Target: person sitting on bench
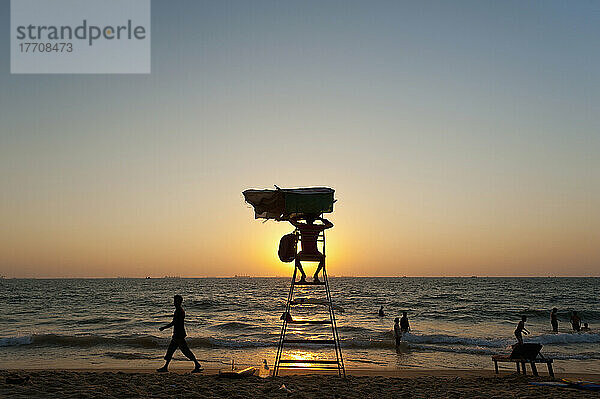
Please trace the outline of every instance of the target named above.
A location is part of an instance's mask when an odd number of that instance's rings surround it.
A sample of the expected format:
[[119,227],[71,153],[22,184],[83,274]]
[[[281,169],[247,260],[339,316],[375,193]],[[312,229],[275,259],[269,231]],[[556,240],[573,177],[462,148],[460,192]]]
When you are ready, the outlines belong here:
[[497,354],[492,356],[492,361],[493,359],[496,374],[499,373],[498,363],[503,362],[511,362],[516,364],[517,373],[521,373],[521,368],[524,375],[526,373],[526,363],[530,363],[532,372],[536,376],[538,376],[536,364],[546,364],[548,369],[548,374],[554,379],[554,374],[552,365],[553,363],[553,359],[544,357],[540,352],[542,345],[537,343],[525,343],[521,345],[517,344],[513,345],[513,349],[510,355]]
[[[333,227],[332,223],[326,219],[313,215],[307,215],[303,216],[299,216],[288,219],[290,223],[300,231],[301,250],[297,255],[295,259],[295,265],[299,270],[301,274],[300,282],[306,282],[306,275],[301,265],[301,261],[318,261],[319,264],[314,274],[314,281],[319,283],[318,274],[324,265],[324,255],[319,252],[317,242],[320,232]],[[320,220],[323,224],[315,224],[315,220]],[[298,222],[303,219],[307,222],[305,223]]]

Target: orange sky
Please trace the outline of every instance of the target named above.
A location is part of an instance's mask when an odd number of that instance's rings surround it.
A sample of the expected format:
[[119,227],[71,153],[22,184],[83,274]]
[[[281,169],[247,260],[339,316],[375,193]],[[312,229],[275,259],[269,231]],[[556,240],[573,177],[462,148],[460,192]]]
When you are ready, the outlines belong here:
[[[109,217],[99,209],[89,208],[87,199],[76,205],[43,210],[28,221],[20,219],[8,235],[4,229],[0,257],[2,275],[22,277],[82,277],[127,276],[135,277],[172,275],[185,276],[225,276],[244,274],[263,276],[291,275],[292,265],[279,262],[276,254],[279,237],[293,229],[288,223],[254,221],[252,210],[244,204],[239,189],[228,197],[223,196],[206,201],[206,208],[200,206],[203,193],[199,190],[187,199],[165,209],[167,214],[157,214],[151,206],[116,207]],[[598,233],[592,227],[599,222],[588,214],[571,214],[567,221],[555,216],[556,207],[550,206],[529,211],[526,206],[515,209],[513,201],[497,200],[492,208],[485,208],[475,200],[470,203],[434,208],[425,200],[411,204],[410,195],[396,203],[385,197],[352,201],[352,196],[338,190],[335,212],[328,216],[336,225],[326,236],[329,274],[366,276],[511,275],[596,275],[598,260]]]

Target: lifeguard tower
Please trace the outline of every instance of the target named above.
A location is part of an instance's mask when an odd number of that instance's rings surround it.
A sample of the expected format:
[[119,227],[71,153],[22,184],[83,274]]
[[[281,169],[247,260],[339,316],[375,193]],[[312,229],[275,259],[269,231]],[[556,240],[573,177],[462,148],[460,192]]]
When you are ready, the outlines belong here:
[[[295,266],[284,312],[281,318],[282,324],[274,366],[273,375],[278,376],[280,369],[305,369],[337,371],[339,376],[345,377],[345,370],[335,316],[335,310],[343,310],[339,307],[334,306],[329,286],[326,263],[325,228],[318,233],[317,240],[322,256],[322,281],[297,281],[299,268]],[[243,192],[246,201],[254,207],[256,219],[272,219],[278,221],[289,221],[293,219],[301,219],[309,215],[321,215],[333,212],[334,189],[322,187],[309,188],[281,189],[277,188],[273,190],[247,190]],[[329,352],[329,356],[325,358],[293,358],[286,355],[291,348],[315,345],[313,349],[325,349],[323,352]],[[326,307],[327,315],[316,319],[309,317],[297,318],[293,315],[303,307],[318,308]],[[301,233],[297,228],[293,233],[297,239]],[[326,348],[333,347],[335,358]],[[297,248],[295,244],[291,254],[297,255]],[[294,335],[309,336],[311,338],[298,338]],[[303,334],[302,329],[307,328],[311,330]]]

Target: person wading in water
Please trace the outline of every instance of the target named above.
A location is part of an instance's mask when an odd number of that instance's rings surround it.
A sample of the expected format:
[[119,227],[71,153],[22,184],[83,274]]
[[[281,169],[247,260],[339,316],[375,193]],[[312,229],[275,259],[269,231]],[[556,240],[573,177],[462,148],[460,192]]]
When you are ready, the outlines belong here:
[[553,332],[558,332],[558,327],[557,310],[558,310],[555,306],[552,310],[550,317],[551,321],[551,324]]
[[410,327],[409,322],[407,315],[407,314],[406,310],[403,314],[402,318],[400,320],[400,328],[402,335],[409,332],[410,331]]

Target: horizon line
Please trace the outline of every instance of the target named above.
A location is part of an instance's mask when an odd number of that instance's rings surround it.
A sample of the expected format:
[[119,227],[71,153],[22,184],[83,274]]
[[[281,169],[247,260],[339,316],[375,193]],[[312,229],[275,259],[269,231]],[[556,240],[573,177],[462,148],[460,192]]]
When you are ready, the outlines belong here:
[[[50,277],[46,276],[38,277],[13,277],[1,276],[0,279],[38,279],[42,280],[53,279],[144,279],[142,280],[151,279],[230,279],[234,278],[241,279],[266,278],[282,278],[289,279],[289,276],[281,276],[279,275],[269,276],[230,275],[232,276],[168,276],[156,277],[148,276],[144,277],[136,276],[106,276],[102,277],[98,276],[74,277]],[[371,276],[359,275],[355,276],[349,275],[330,275],[329,278],[600,278],[600,275],[510,275],[484,275],[486,276],[470,275],[422,276],[415,275],[413,276],[406,275],[398,276]]]

